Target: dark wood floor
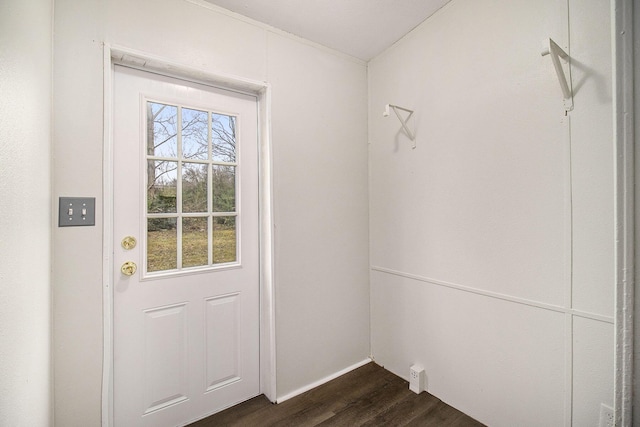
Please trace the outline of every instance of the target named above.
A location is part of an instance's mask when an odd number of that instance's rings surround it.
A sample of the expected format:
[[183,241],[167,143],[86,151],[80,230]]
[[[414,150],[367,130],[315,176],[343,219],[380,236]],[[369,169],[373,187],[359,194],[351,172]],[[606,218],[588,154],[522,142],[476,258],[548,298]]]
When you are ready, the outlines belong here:
[[447,405],[435,397],[425,392],[417,395],[409,390],[407,382],[372,362],[314,389],[277,405],[272,404],[262,395],[192,424],[188,427],[253,426],[391,426],[440,426],[477,427],[483,425],[459,411]]

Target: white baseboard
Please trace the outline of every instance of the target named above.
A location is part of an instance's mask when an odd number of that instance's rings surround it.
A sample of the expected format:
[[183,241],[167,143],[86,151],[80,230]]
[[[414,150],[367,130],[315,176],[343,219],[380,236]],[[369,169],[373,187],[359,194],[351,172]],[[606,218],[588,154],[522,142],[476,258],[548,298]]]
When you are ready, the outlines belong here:
[[363,360],[331,375],[326,377],[319,380],[285,395],[277,398],[276,403],[281,403],[285,401],[303,393],[317,387],[330,381],[349,372],[367,364],[373,360],[371,358],[367,358]]

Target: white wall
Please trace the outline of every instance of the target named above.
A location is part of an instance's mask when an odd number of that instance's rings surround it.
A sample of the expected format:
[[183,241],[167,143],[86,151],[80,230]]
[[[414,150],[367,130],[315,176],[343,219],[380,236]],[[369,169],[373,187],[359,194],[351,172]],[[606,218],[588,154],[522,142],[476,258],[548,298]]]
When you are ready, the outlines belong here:
[[[482,1],[454,0],[369,65],[370,202],[372,353],[376,361],[406,379],[410,364],[421,363],[426,367],[429,391],[460,410],[492,426],[558,425],[597,426],[600,403],[613,404],[613,360],[614,242],[610,6],[607,0]],[[575,109],[565,117],[560,88],[549,57],[541,57],[542,41],[551,36],[572,55]],[[414,109],[418,148],[413,151],[396,118],[380,115],[386,102]]]
[[0,144],[0,199],[2,203],[0,253],[0,426],[21,425],[45,426],[50,424],[51,417],[50,322],[50,240],[51,226],[50,203],[50,148],[52,4],[50,0],[11,0],[0,2]]
[[268,80],[273,86],[273,135],[276,267],[276,321],[278,373],[277,388],[280,396],[309,384],[310,378],[320,379],[335,373],[337,367],[345,368],[368,357],[370,353],[369,327],[368,230],[366,69],[349,61],[341,60],[329,54],[318,54],[317,49],[276,34],[268,34]]
[[[272,83],[272,126],[274,195],[278,396],[283,396],[360,361],[369,356],[369,294],[368,281],[366,68],[365,64],[200,5],[180,0],[89,0],[85,1],[59,0],[55,2],[55,141],[54,196],[97,196],[98,212],[102,205],[102,81],[103,41],[152,54],[192,67]],[[99,425],[102,361],[102,216],[98,214],[95,227],[54,229],[55,365],[55,413],[57,425]]]

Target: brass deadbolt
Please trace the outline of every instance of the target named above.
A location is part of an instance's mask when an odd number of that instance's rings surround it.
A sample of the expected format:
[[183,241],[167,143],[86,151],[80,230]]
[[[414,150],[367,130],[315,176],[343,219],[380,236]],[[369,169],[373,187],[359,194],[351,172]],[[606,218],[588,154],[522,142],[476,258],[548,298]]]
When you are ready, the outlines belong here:
[[137,243],[136,239],[132,236],[127,236],[123,238],[121,242],[121,246],[126,250],[129,250],[134,249]]

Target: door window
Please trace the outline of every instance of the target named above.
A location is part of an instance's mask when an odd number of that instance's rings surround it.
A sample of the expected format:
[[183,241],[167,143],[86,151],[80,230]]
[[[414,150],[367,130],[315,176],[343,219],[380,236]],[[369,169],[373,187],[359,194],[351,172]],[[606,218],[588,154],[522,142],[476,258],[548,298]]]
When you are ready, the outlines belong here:
[[146,203],[145,219],[146,233],[146,272],[155,273],[215,267],[238,263],[237,199],[237,135],[236,128],[238,117],[215,112],[155,101],[146,100],[146,177],[145,181]]

